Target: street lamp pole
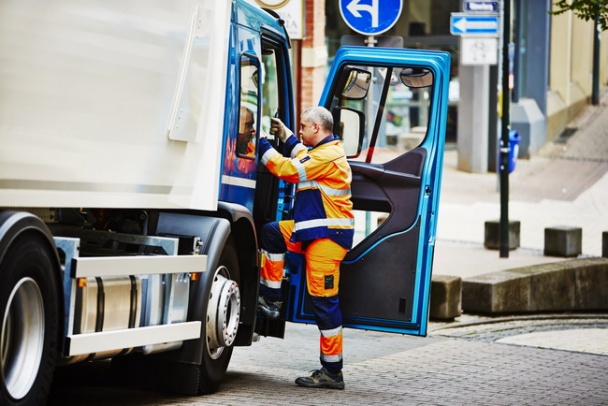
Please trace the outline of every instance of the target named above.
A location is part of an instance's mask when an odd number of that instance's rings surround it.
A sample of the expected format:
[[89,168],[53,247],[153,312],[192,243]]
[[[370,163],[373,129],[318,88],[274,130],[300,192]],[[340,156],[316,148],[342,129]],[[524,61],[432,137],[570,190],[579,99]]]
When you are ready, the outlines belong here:
[[501,258],[508,258],[509,254],[509,153],[510,145],[509,141],[510,123],[510,100],[509,77],[509,51],[511,16],[511,0],[503,0],[503,7],[502,60],[502,107],[501,130],[501,136],[499,152],[499,168],[500,198],[500,247],[499,254]]
[[592,92],[591,99],[592,105],[599,105],[599,79],[600,71],[599,69],[600,65],[600,47],[601,35],[602,31],[600,23],[600,17],[602,6],[603,6],[602,1],[599,1],[597,5],[597,10],[594,22],[593,52],[593,63],[592,86]]

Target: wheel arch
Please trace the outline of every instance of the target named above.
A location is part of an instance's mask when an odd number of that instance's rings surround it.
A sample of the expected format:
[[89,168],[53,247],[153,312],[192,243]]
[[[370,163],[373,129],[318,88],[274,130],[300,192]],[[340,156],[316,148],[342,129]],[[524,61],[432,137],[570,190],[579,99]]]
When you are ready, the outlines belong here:
[[[155,233],[162,234],[192,235],[201,238],[201,248],[199,253],[207,256],[207,267],[206,272],[213,272],[219,262],[223,247],[231,235],[238,247],[237,254],[240,270],[240,279],[239,284],[242,300],[241,326],[237,335],[235,345],[249,345],[252,339],[255,320],[259,275],[256,264],[257,258],[257,240],[252,216],[246,208],[239,205],[224,203],[220,204],[217,212],[160,212]],[[180,350],[170,353],[175,361],[197,364],[201,362],[203,350],[200,340],[192,340],[185,342]],[[206,302],[204,306],[191,306],[188,311],[188,320],[196,320],[205,321],[207,309]],[[194,300],[207,297],[206,287],[201,283],[191,293],[190,299]]]
[[240,346],[251,345],[255,325],[255,321],[257,306],[257,298],[259,289],[258,248],[257,235],[253,219],[251,214],[245,207],[238,205],[225,203],[221,203],[219,209],[226,214],[231,224],[231,233],[238,249],[237,254],[239,265],[241,282],[240,280],[241,299],[243,303],[241,317],[241,324],[235,345]]
[[[43,221],[39,217],[27,212],[11,211],[5,210],[0,212],[0,264],[13,242],[24,232],[31,231],[39,233],[48,244],[47,248],[54,253],[57,265],[59,270],[59,257],[55,247],[52,233]],[[59,272],[55,276],[60,277]]]

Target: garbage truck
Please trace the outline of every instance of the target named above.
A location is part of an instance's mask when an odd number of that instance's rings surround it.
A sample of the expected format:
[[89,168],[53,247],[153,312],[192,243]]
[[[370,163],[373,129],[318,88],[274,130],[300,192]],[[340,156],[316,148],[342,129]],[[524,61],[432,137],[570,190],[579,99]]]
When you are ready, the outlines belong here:
[[[235,347],[253,346],[259,337],[284,338],[286,322],[314,323],[301,257],[291,256],[284,272],[281,317],[271,320],[258,314],[259,269],[258,232],[266,222],[290,218],[295,186],[274,178],[259,161],[256,149],[259,137],[268,132],[270,117],[278,117],[294,131],[297,121],[288,36],[279,15],[242,0],[197,0],[100,2],[95,0],[0,0],[0,405],[44,404],[56,369],[78,363],[111,359],[112,370],[127,377],[146,373],[166,390],[195,395],[217,391]],[[445,135],[450,58],[447,52],[374,47],[343,47],[335,54],[319,104],[330,110],[352,168],[352,198],[356,215],[356,242],[343,261],[340,294],[345,327],[424,336],[427,331],[430,288]],[[271,140],[279,150],[281,140]]]

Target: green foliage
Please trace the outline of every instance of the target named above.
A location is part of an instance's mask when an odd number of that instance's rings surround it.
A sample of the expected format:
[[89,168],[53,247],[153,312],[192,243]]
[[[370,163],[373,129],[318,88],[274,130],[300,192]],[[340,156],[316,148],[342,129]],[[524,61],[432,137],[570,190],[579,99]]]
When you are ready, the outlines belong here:
[[573,11],[577,17],[587,21],[591,20],[594,21],[597,19],[602,31],[608,30],[608,0],[559,0],[554,3],[554,10],[550,13],[556,15],[564,13],[568,11]]

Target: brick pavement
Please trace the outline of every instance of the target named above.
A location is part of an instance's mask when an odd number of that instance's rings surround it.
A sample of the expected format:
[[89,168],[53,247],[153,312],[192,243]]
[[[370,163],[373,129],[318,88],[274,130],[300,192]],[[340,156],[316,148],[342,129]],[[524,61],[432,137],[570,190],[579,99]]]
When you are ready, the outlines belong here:
[[287,340],[263,339],[255,350],[244,349],[235,355],[222,391],[196,404],[305,405],[482,405],[540,405],[569,404],[600,405],[608,403],[608,356],[542,349],[470,340],[438,337],[416,338],[369,332],[346,330],[345,350],[352,353],[365,352],[367,346],[378,346],[375,356],[346,355],[344,372],[346,385],[346,391],[312,390],[294,386],[293,379],[304,371],[300,366],[316,367],[316,328],[312,326],[289,325]]
[[466,334],[457,339],[434,335],[423,338],[345,329],[345,391],[317,390],[297,387],[293,382],[296,377],[318,366],[318,332],[316,326],[287,324],[286,340],[265,338],[251,347],[236,348],[226,377],[219,392],[211,395],[187,397],[126,386],[112,383],[107,365],[100,369],[94,364],[76,364],[76,384],[68,380],[56,388],[48,404],[65,406],[118,405],[140,406],[161,405],[476,405],[608,405],[608,356],[504,344],[488,340],[467,339]]

